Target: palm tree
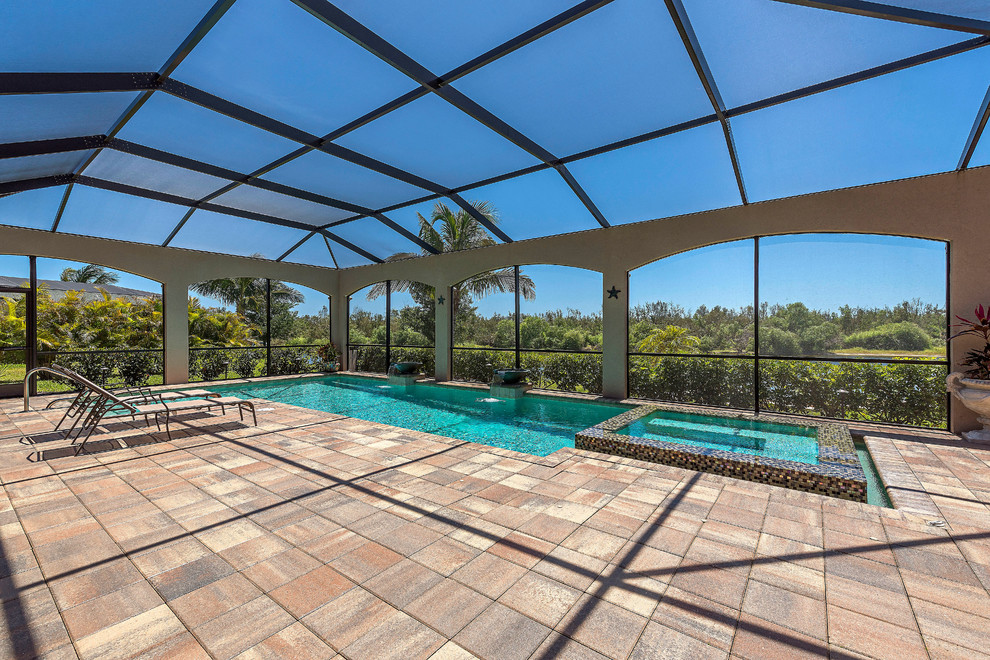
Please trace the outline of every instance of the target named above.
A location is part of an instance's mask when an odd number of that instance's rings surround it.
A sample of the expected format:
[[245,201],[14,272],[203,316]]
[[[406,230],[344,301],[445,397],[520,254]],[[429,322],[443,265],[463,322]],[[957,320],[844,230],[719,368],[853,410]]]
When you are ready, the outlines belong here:
[[[419,224],[419,238],[441,253],[495,245],[495,241],[480,222],[463,209],[455,211],[442,202],[436,202],[428,220],[421,214],[417,213]],[[469,278],[458,285],[458,293],[465,293],[473,297],[484,297],[493,293],[515,292],[515,280],[513,267],[483,272]],[[390,285],[395,292],[409,292],[418,303],[422,304],[433,299],[435,294],[433,287],[417,282],[402,280],[393,280]],[[488,201],[470,202],[491,223],[498,224],[500,220],[494,206]],[[520,273],[519,281],[520,291],[526,300],[534,300],[536,296],[535,286],[530,277]],[[386,286],[383,281],[372,286],[367,296],[370,301],[386,294]],[[429,254],[424,249],[421,254],[409,253],[398,253],[387,257],[385,261],[397,261]],[[452,311],[456,311],[459,295],[455,295],[452,304]]]
[[97,285],[111,285],[119,282],[119,275],[106,269],[101,266],[93,264],[88,264],[78,269],[70,268],[64,269],[60,275],[60,280],[66,282],[89,283]]
[[[191,290],[203,296],[215,299],[225,305],[234,306],[237,313],[242,314],[263,311],[266,295],[266,280],[262,278],[222,278],[191,284]],[[282,282],[277,280],[271,280],[271,288],[272,306],[285,305],[290,307],[305,301],[303,294]],[[263,255],[257,253],[250,256],[263,259]]]

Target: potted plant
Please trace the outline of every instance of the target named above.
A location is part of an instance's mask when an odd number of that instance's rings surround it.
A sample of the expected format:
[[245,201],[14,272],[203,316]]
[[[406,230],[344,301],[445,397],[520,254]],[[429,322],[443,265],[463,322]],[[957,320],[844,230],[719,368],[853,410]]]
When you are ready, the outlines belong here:
[[979,415],[978,420],[984,427],[980,430],[965,432],[961,435],[966,440],[974,442],[990,442],[990,308],[986,309],[981,304],[975,311],[975,321],[957,316],[961,322],[953,325],[963,329],[950,337],[951,340],[964,335],[973,335],[983,339],[983,345],[967,352],[961,363],[969,367],[964,373],[954,372],[947,377],[947,389],[968,408]]
[[339,354],[336,347],[331,341],[317,346],[316,351],[318,360],[324,371],[331,372],[337,371],[339,367],[338,360]]

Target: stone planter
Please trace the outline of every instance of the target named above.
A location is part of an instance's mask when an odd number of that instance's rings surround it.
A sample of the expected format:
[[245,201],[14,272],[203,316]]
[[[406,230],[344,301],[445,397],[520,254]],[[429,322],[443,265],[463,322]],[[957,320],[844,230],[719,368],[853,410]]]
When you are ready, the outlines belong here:
[[960,372],[952,372],[946,379],[947,389],[969,409],[977,413],[979,422],[983,425],[983,429],[961,433],[964,440],[972,442],[990,443],[990,380],[982,380],[967,378]]

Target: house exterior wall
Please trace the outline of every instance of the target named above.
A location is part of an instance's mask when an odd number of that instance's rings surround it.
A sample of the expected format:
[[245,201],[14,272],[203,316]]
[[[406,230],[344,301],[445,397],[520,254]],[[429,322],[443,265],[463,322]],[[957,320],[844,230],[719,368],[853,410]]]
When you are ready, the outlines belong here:
[[[154,279],[165,284],[166,377],[170,383],[186,382],[187,370],[186,290],[191,283],[219,277],[269,277],[310,287],[332,296],[332,339],[342,349],[346,344],[346,296],[372,283],[388,279],[411,279],[433,285],[449,299],[449,287],[478,272],[508,265],[549,264],[586,268],[603,273],[604,393],[612,397],[626,396],[627,272],[665,256],[708,245],[750,237],[815,232],[891,234],[948,241],[949,247],[950,314],[968,315],[977,304],[990,302],[990,208],[990,167],[827,192],[719,210],[395,262],[338,270],[74,236],[27,229],[0,228],[0,253],[29,254],[97,263]],[[437,377],[450,378],[449,305],[437,306]],[[959,404],[953,407],[951,425],[954,432],[978,427],[975,416]],[[950,348],[951,364],[971,346],[962,340]],[[614,286],[621,290],[618,298],[608,298],[604,291]]]

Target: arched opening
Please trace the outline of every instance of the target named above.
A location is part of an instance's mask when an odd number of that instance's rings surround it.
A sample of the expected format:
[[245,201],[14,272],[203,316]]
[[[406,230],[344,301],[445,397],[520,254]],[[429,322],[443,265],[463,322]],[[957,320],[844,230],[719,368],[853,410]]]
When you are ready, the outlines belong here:
[[[0,260],[0,395],[19,395],[25,373],[32,368],[56,363],[70,368],[105,387],[116,387],[161,384],[164,379],[164,333],[161,283],[123,271],[94,264],[31,256],[1,255]],[[36,390],[46,393],[69,391],[70,383],[43,372],[32,385]]]
[[457,380],[490,382],[493,369],[512,367],[530,370],[529,380],[538,388],[600,394],[602,387],[602,277],[598,272],[574,267],[538,264],[509,267],[480,273],[452,287],[453,377]]
[[323,293],[294,283],[267,278],[231,277],[192,284],[188,303],[189,325],[189,381],[205,381],[325,372],[336,369],[340,356],[330,340],[330,297]]
[[422,373],[431,374],[435,373],[435,307],[437,303],[434,287],[421,282],[405,280],[387,280],[372,284],[352,293],[348,298],[348,326],[347,331],[350,369],[357,371],[384,373],[392,363],[403,361],[422,362]]
[[791,234],[747,239],[700,248],[662,259],[630,272],[628,380],[630,396],[705,405],[927,427],[946,428],[948,421],[948,404],[943,381],[947,373],[947,246],[945,242],[896,236],[856,234]]

